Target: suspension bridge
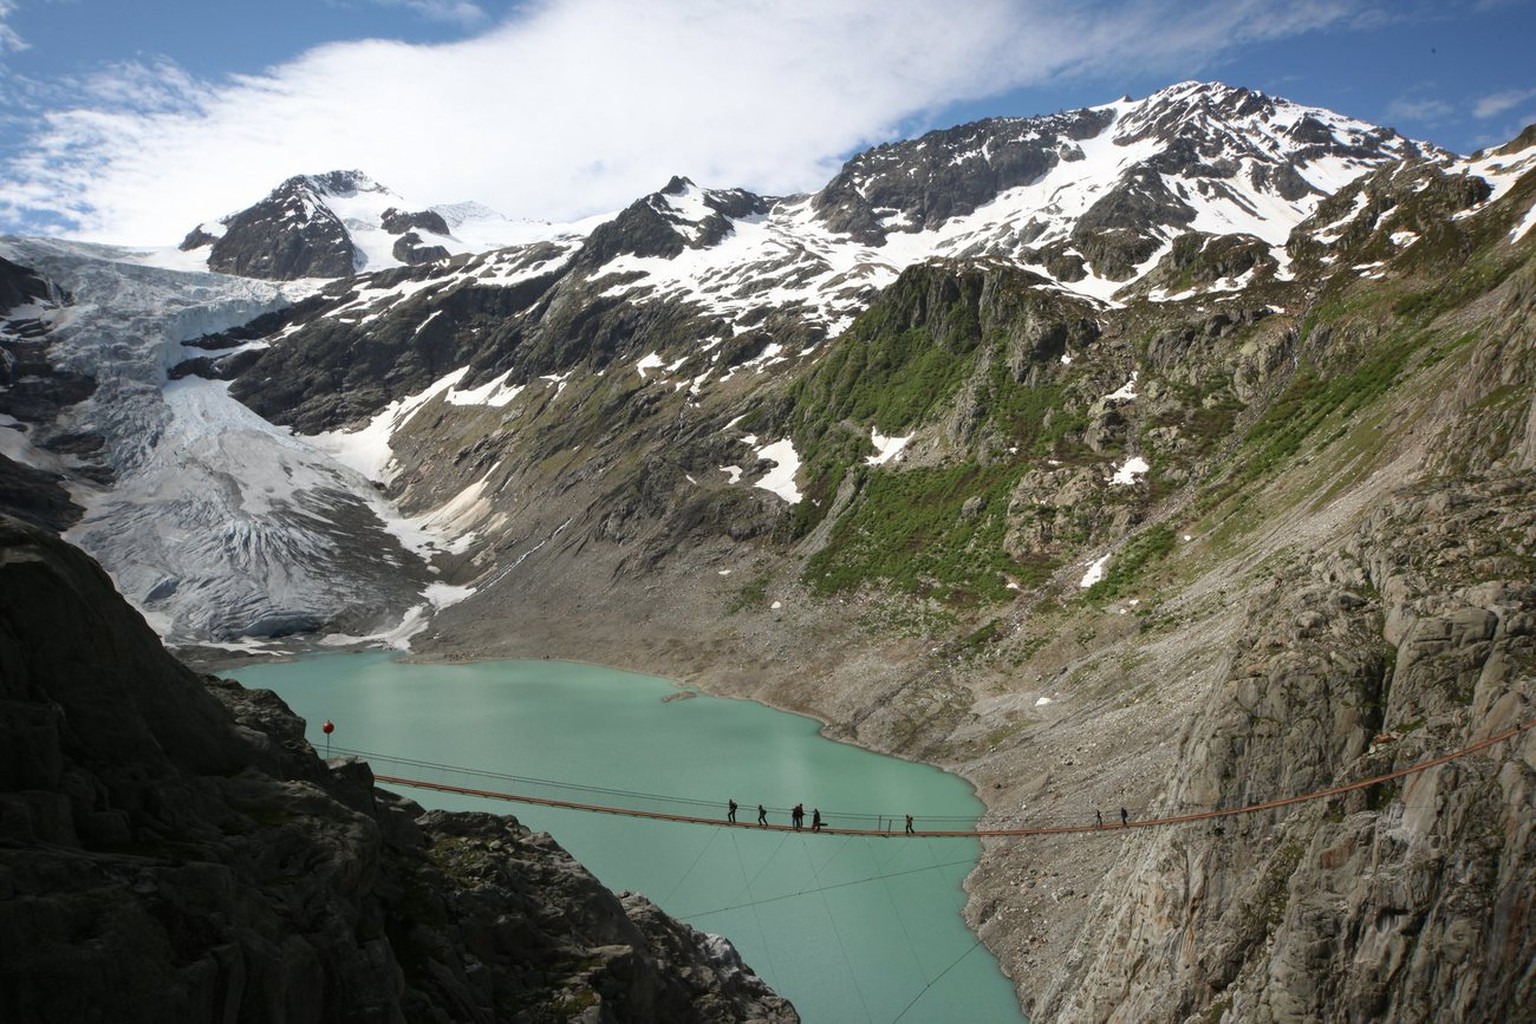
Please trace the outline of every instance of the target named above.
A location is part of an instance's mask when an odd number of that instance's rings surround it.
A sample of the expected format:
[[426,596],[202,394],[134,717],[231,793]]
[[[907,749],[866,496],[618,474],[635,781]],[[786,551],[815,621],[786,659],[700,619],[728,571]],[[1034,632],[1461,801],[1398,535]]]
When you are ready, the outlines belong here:
[[[899,836],[907,838],[1019,838],[1039,836],[1112,833],[1131,828],[1143,829],[1184,825],[1209,820],[1253,814],[1342,795],[1403,779],[1481,752],[1536,727],[1535,718],[1461,748],[1392,771],[1312,791],[1234,806],[1181,814],[1134,818],[1118,823],[1040,823],[1016,825],[989,815],[980,818],[926,815],[908,830],[904,812],[891,814],[828,811],[819,830],[788,823],[790,809],[782,807],[762,808],[779,820],[759,823],[755,807],[742,806],[737,821],[723,820],[720,802],[547,780],[397,757],[375,752],[337,748],[338,753],[367,760],[371,764],[396,766],[391,772],[375,772],[376,782],[478,798],[683,824],[704,825],[833,836]],[[520,791],[443,781],[443,776],[499,782]],[[414,776],[436,774],[436,780]]]
[[[339,747],[336,753],[369,761],[380,784],[490,800],[712,828],[707,840],[661,901],[665,905],[684,886],[719,838],[731,837],[718,856],[735,855],[741,877],[739,892],[674,915],[699,925],[732,913],[747,913],[760,938],[768,968],[789,952],[769,943],[762,914],[772,905],[808,897],[819,899],[842,961],[840,968],[857,1000],[847,1010],[873,1024],[880,1019],[899,1024],[915,1012],[931,991],[982,946],[978,935],[938,964],[925,960],[898,906],[896,884],[910,876],[973,866],[974,854],[954,860],[941,855],[939,846],[884,845],[874,839],[1018,838],[1071,835],[1080,837],[1126,835],[1128,830],[1171,827],[1262,812],[1343,795],[1394,782],[1463,759],[1512,740],[1536,726],[1536,718],[1456,749],[1394,770],[1302,793],[1191,813],[1133,818],[1123,823],[1013,822],[991,814],[981,817],[924,815],[909,833],[904,810],[894,814],[826,811],[820,831],[789,824],[790,809],[779,806],[761,808],[773,820],[759,825],[757,804],[738,806],[738,820],[728,821],[724,802],[536,778]],[[828,898],[840,891],[880,884],[890,905],[888,917],[904,940],[915,969],[914,990],[884,991],[861,980]],[[764,876],[770,865],[800,849],[806,857],[811,847],[787,842],[795,833],[808,837],[842,837],[844,842],[829,859],[811,862],[781,892]],[[782,833],[764,860],[750,868],[739,830]],[[862,848],[869,866],[849,862],[843,853],[850,841]],[[836,878],[827,868],[838,859],[854,877]],[[898,852],[922,850],[916,863]]]

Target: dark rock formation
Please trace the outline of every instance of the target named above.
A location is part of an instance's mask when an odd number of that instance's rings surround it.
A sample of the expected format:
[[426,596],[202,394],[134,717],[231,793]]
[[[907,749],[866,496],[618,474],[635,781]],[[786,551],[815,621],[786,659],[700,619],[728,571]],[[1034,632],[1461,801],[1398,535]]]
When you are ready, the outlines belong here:
[[675,175],[663,189],[633,203],[612,220],[601,225],[593,231],[575,262],[579,268],[595,270],[620,255],[673,258],[688,248],[706,248],[716,244],[730,233],[730,220],[767,212],[773,201],[743,190],[700,190],[700,203],[711,212],[698,221],[690,220],[668,201],[697,187],[689,180]]
[[317,196],[313,180],[303,175],[288,179],[263,200],[225,220],[226,232],[212,243],[208,264],[213,271],[263,279],[288,280],[305,277],[341,277],[354,273],[358,259],[351,238],[341,221]]
[[[326,196],[347,198],[361,192],[387,191],[359,171],[334,171],[320,175],[300,175],[287,179],[260,202],[221,220],[226,230],[217,238],[199,226],[188,233],[179,247],[185,251],[209,245],[208,267],[217,272],[273,280],[289,280],[305,277],[346,277],[357,271],[359,256],[346,227],[325,201]],[[447,225],[434,213],[401,214],[390,209],[407,223],[400,230],[415,225],[447,235]]]
[[0,314],[27,303],[48,300],[53,289],[36,271],[0,257]]
[[445,236],[450,234],[450,229],[443,217],[435,211],[430,210],[407,212],[392,207],[385,210],[381,218],[381,224],[384,229],[392,234],[403,234],[414,229]]
[[414,266],[449,258],[450,251],[442,245],[426,245],[417,231],[409,230],[398,238],[391,249],[394,257],[409,266]]
[[[24,316],[0,320],[0,413],[19,421],[0,430],[29,431],[34,425],[48,422],[59,408],[82,400],[94,392],[97,383],[87,375],[56,370],[47,359],[49,327],[36,317]],[[0,512],[51,530],[63,530],[78,520],[83,511],[70,497],[59,474],[24,464],[0,454]],[[30,304],[54,305],[68,301],[68,297],[33,270],[0,257],[0,315]]]
[[210,233],[201,225],[188,232],[178,247],[182,251],[190,251],[197,248],[210,245],[217,241],[218,236]]
[[721,942],[667,918],[641,897],[614,897],[549,839],[504,816],[431,812],[374,787],[365,763],[320,761],[303,739],[303,724],[271,693],[198,676],[168,656],[142,619],[116,596],[106,575],[81,552],[11,519],[0,518],[0,950],[0,1018],[12,1024],[89,1020],[438,1021],[793,1021],[799,1018]]
[[19,463],[0,453],[0,514],[10,515],[46,530],[61,532],[79,520],[85,510],[72,500],[60,475]]

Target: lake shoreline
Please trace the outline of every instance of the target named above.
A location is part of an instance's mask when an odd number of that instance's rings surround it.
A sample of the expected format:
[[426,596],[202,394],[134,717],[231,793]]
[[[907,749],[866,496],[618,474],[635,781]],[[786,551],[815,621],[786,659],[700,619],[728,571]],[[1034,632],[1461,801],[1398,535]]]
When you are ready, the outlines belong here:
[[[448,660],[404,661],[398,651],[291,651],[280,657],[238,658],[220,670],[250,686],[273,689],[310,723],[310,743],[317,741],[315,721],[334,718],[349,747],[389,751],[414,758],[523,773],[530,772],[551,779],[610,787],[620,777],[626,787],[651,794],[720,794],[720,812],[727,792],[739,799],[745,821],[755,804],[804,794],[808,820],[814,802],[832,817],[853,817],[855,811],[892,818],[891,810],[905,807],[936,816],[952,816],[963,807],[969,819],[986,812],[972,785],[955,786],[960,776],[910,759],[898,759],[826,736],[818,719],[795,711],[787,713],[751,699],[721,700],[706,693],[696,700],[668,699],[673,694],[698,692],[672,678],[565,659],[490,659],[470,663]],[[947,963],[980,942],[963,913],[971,894],[964,883],[980,857],[980,844],[972,839],[934,839],[935,843],[966,843],[963,860],[949,860],[934,843],[870,843],[876,836],[828,835],[825,842],[790,843],[784,868],[802,874],[809,868],[820,882],[791,879],[786,888],[794,918],[822,918],[822,909],[801,899],[821,884],[830,884],[821,899],[850,897],[858,888],[856,881],[841,881],[829,870],[854,870],[861,858],[872,856],[886,865],[864,870],[876,878],[906,876],[896,887],[902,893],[901,905],[924,902],[911,887],[920,880],[914,870],[947,893],[940,918],[911,926],[888,923],[884,940],[867,934],[853,945],[876,948],[885,940],[908,944],[942,920],[960,945],[941,955]],[[759,838],[752,829],[728,830],[719,825],[699,850],[699,832],[681,835],[682,848],[657,860],[662,880],[636,886],[602,859],[617,855],[630,872],[647,858],[639,851],[651,833],[677,831],[660,823],[628,824],[621,840],[597,843],[580,839],[587,819],[623,820],[573,811],[557,812],[583,819],[545,826],[546,812],[531,809],[513,816],[532,820],[538,829],[552,831],[559,842],[590,867],[610,885],[650,893],[665,905],[682,882],[676,871],[692,862],[682,879],[705,869],[696,866],[716,835],[731,835],[732,842],[716,844],[719,856],[728,856],[739,844],[750,858],[771,848],[773,857],[793,833],[768,833]],[[514,731],[524,724],[522,711],[507,720],[484,701],[506,699],[508,684],[532,688],[564,703],[582,699],[587,678],[604,679],[607,696],[564,727],[544,727],[522,736]],[[719,927],[735,941],[764,925],[755,916],[728,926],[708,907],[689,906],[687,890],[681,903],[666,908],[684,920],[704,914],[699,926]],[[778,900],[759,878],[759,868],[727,859],[728,891],[745,887],[754,908],[758,897]],[[394,695],[398,669],[453,672],[452,676],[425,676],[431,685],[416,690],[415,705],[399,705]],[[640,764],[626,761],[643,744],[658,742],[665,746],[663,775],[651,780]],[[533,756],[529,745],[552,742],[568,767],[527,767],[518,759]],[[261,678],[310,658],[346,660],[312,667],[283,686]],[[994,956],[985,958],[1008,1006],[1018,1013],[1014,990]],[[882,904],[889,898],[897,914],[893,883],[862,887]],[[887,981],[875,986],[886,999],[891,988],[901,991],[915,976],[909,966],[901,968],[905,982]],[[413,747],[446,729],[434,754]],[[780,944],[766,957],[777,958],[782,979],[785,959],[795,955]],[[917,974],[937,984],[939,971],[931,959]],[[824,954],[835,954],[842,939],[825,938],[818,947]],[[785,728],[804,738],[786,748],[777,735]],[[897,962],[918,954],[903,947],[886,953]],[[858,920],[864,929],[863,912],[838,911],[833,918]],[[1001,1004],[996,1004],[979,1019],[1001,1019]],[[865,768],[836,768],[822,761],[827,758]],[[353,672],[374,672],[360,682],[347,680]],[[742,901],[727,896],[713,900],[722,907]],[[445,702],[445,685],[464,685]],[[625,758],[627,767],[614,770],[613,757]],[[689,756],[679,762],[675,751],[687,747]],[[496,761],[510,752],[514,767]],[[704,764],[710,767],[709,775],[693,778]],[[970,952],[973,972],[984,965]],[[579,745],[566,741],[577,734],[584,737]],[[602,729],[618,731],[606,741]],[[622,676],[637,676],[638,688]],[[936,792],[951,794],[935,803]],[[842,1014],[817,1019],[848,1019]]]

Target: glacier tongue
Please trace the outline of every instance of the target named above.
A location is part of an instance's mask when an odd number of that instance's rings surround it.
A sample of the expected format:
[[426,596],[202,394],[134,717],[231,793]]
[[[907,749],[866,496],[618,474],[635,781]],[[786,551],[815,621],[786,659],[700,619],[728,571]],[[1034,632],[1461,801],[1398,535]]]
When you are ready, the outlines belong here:
[[66,536],[100,561],[120,588],[170,643],[215,643],[317,631],[377,632],[397,625],[431,580],[428,567],[385,531],[381,517],[389,511],[368,480],[321,450],[262,419],[228,395],[225,384],[194,378],[168,382],[167,370],[190,355],[181,342],[234,326],[289,304],[296,288],[207,273],[181,273],[137,264],[128,250],[31,239],[0,242],[0,254],[36,270],[68,291],[74,302],[50,313],[50,360],[56,367],[95,377],[97,391],[29,434],[34,443],[69,434],[101,437],[98,459],[110,471],[111,485],[75,479],[71,495],[87,512]]

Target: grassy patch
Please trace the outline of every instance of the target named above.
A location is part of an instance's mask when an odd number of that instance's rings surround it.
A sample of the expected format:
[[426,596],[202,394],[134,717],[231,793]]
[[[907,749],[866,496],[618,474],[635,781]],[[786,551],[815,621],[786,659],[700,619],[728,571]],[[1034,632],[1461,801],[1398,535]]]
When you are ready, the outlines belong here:
[[1004,551],[1007,499],[1018,473],[1013,468],[964,464],[951,467],[868,473],[859,501],[837,522],[827,546],[808,562],[806,582],[822,594],[851,590],[869,581],[884,581],[907,593],[960,605],[1007,599],[1006,576],[1034,578],[1045,571],[1044,566],[1012,560]]
[[1090,603],[1100,603],[1113,600],[1133,590],[1149,566],[1167,556],[1177,544],[1177,535],[1172,525],[1162,524],[1151,528],[1132,538],[1111,559],[1102,578],[1084,591],[1083,598]]
[[1060,384],[1046,384],[1030,387],[1013,382],[1003,361],[999,360],[994,365],[991,377],[989,403],[993,420],[1002,435],[1008,438],[1024,455],[1041,456],[1062,454],[1068,440],[1080,436],[1088,427],[1087,411],[1069,401],[1067,389]]

